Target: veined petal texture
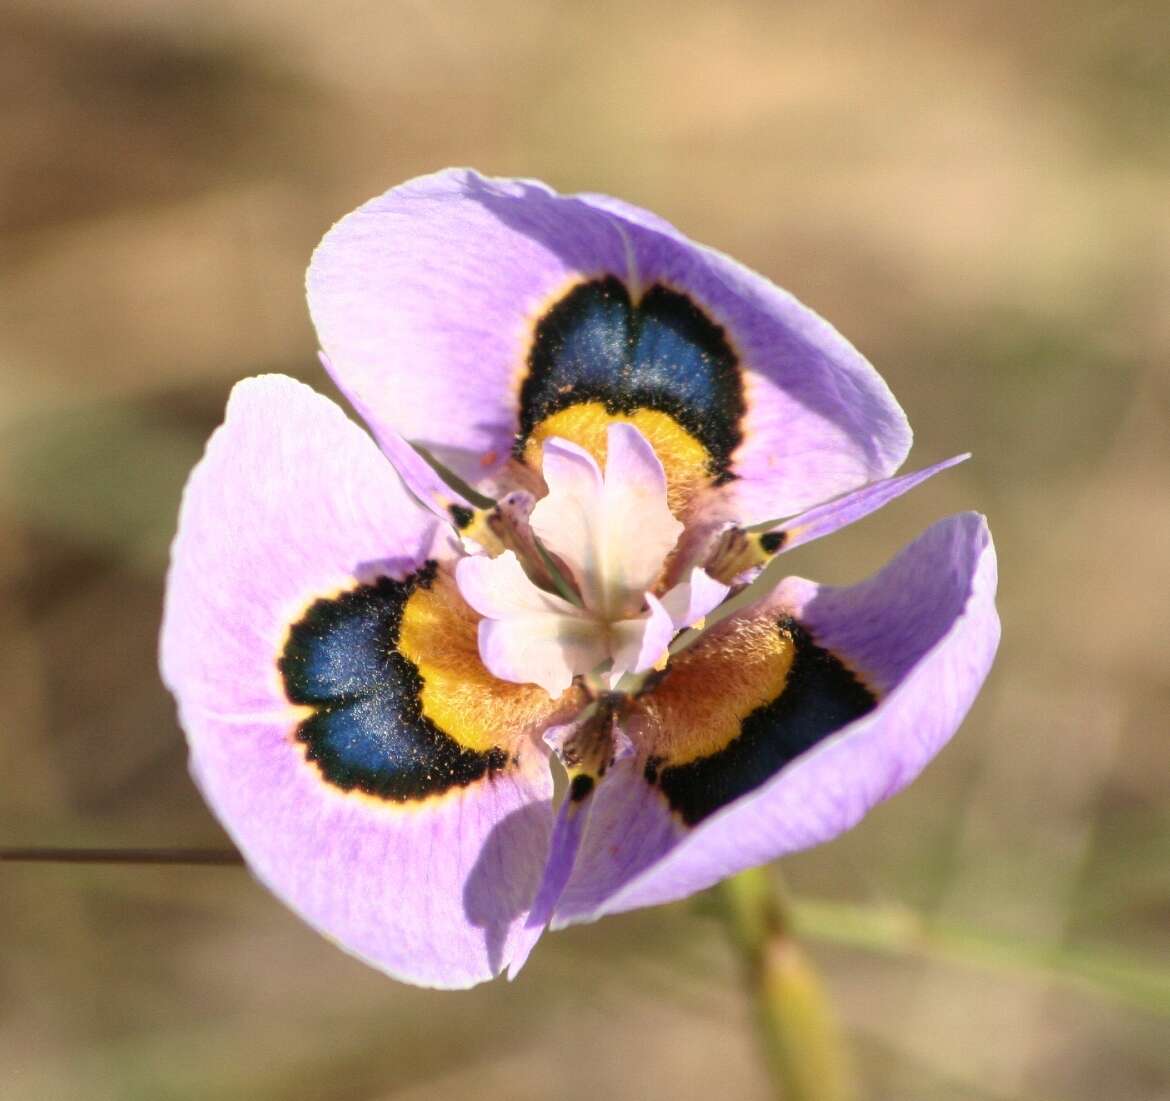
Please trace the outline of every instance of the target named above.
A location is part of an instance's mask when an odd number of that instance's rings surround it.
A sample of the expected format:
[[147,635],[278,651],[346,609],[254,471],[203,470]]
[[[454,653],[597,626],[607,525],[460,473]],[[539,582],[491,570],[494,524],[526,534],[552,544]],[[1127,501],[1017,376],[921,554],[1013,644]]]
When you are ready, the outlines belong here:
[[485,178],[468,170],[449,170],[405,183],[362,206],[331,229],[314,256],[308,275],[310,309],[336,382],[377,434],[380,424],[419,442],[473,485],[496,477],[509,457],[540,467],[526,443],[553,434],[585,444],[599,415],[632,419],[653,441],[681,500],[705,489],[719,492],[730,515],[748,524],[795,512],[896,471],[909,450],[911,435],[904,415],[879,375],[829,324],[767,280],[720,253],[689,240],[662,219],[624,203],[595,196],[561,196],[536,181]]
[[276,376],[242,382],[233,392],[225,424],[214,436],[185,493],[172,559],[162,639],[163,677],[176,696],[190,745],[193,776],[256,875],[300,915],[349,951],[398,978],[424,985],[459,988],[483,981],[504,967],[543,868],[551,826],[551,783],[542,746],[526,735],[549,711],[547,697],[534,688],[500,687],[477,662],[474,617],[458,600],[453,581],[428,560],[436,521],[409,497],[398,477],[370,439],[330,402],[290,379]]

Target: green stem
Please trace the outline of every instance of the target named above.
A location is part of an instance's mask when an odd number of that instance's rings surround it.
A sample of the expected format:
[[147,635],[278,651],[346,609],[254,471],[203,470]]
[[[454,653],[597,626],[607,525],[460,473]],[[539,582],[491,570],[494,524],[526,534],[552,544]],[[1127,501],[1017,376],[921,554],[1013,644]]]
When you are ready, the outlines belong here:
[[742,873],[724,882],[722,889],[729,932],[741,955],[745,981],[752,994],[760,1036],[777,1096],[785,1101],[849,1101],[854,1095],[850,1071],[838,1026],[814,966],[793,937],[787,904],[772,870],[759,867]]
[[1051,985],[1095,997],[1109,997],[1135,1009],[1170,1018],[1170,972],[1154,963],[1117,951],[1032,941],[943,920],[929,920],[909,909],[894,905],[870,905],[807,899],[793,903],[790,916],[798,934],[806,938],[890,955],[918,957],[950,965],[972,967]]

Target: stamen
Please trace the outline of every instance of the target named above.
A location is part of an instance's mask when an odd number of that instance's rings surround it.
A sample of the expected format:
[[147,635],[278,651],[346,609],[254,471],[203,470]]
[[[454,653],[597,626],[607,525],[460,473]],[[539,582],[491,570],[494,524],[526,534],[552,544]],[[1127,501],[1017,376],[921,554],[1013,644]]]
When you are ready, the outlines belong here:
[[583,606],[582,598],[569,573],[535,536],[528,521],[536,502],[530,493],[517,491],[508,494],[491,508],[475,510],[461,530],[461,535],[479,544],[489,556],[493,557],[510,550],[515,554],[529,579],[541,589],[556,593],[576,606]]
[[751,531],[737,526],[726,529],[716,542],[704,566],[707,573],[724,584],[730,584],[734,579],[750,569],[764,565],[782,549],[785,541],[785,533],[776,531],[762,532]]
[[553,588],[565,599],[576,606],[583,608],[584,604],[583,598],[569,577],[568,572],[559,567],[556,560],[538,539],[533,536],[533,544],[540,558],[540,563],[552,584]]
[[559,754],[570,778],[570,798],[579,801],[589,794],[595,780],[603,776],[612,762],[614,754],[614,724],[618,715],[628,703],[628,698],[622,694],[609,693],[596,700],[582,712],[581,724],[564,741]]
[[467,510],[464,516],[454,517],[460,538],[473,542],[492,558],[509,548],[493,527],[491,520],[494,509],[480,509]]

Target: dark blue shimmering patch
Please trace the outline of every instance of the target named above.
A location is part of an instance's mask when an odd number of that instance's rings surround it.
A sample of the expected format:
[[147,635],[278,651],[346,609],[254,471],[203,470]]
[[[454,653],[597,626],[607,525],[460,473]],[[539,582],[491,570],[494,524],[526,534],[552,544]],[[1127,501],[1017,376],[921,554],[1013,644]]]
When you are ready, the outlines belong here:
[[601,402],[611,414],[631,414],[642,407],[668,414],[703,444],[711,458],[711,474],[719,481],[731,480],[731,455],[742,440],[741,423],[745,410],[742,381],[736,357],[723,330],[686,295],[661,285],[652,286],[635,304],[623,282],[612,276],[576,285],[537,322],[526,375],[520,393],[520,427],[515,452],[518,458],[535,426],[553,413],[583,402]]
[[415,588],[430,586],[434,576],[434,564],[400,582],[385,578],[332,598],[317,600],[291,630],[279,666],[288,700],[313,707],[313,714],[301,723],[295,733],[327,782],[345,790],[357,789],[371,795],[399,802],[421,799],[474,781],[505,765],[508,758],[501,748],[482,753],[463,748],[422,713],[420,698],[422,680],[416,667],[395,649],[404,606]]
[[790,636],[796,650],[786,679],[774,699],[753,711],[743,722],[740,735],[717,753],[675,767],[653,757],[646,764],[645,779],[660,786],[672,808],[690,826],[760,785],[820,741],[876,706],[875,697],[834,654],[816,645],[804,629],[787,617],[778,623],[778,630]]

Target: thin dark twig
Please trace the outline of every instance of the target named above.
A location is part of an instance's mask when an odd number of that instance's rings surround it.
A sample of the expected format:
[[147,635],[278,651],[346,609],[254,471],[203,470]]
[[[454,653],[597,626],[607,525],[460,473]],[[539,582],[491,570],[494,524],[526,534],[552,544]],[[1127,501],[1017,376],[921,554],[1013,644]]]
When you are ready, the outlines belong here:
[[141,848],[68,848],[36,847],[0,847],[0,863],[136,864],[141,865],[239,865],[244,862],[239,852],[233,849]]

